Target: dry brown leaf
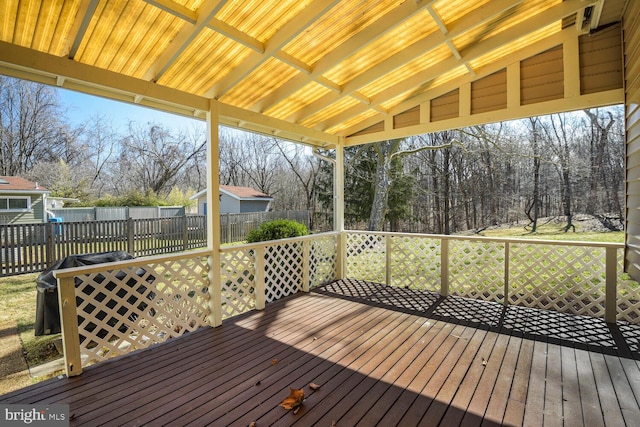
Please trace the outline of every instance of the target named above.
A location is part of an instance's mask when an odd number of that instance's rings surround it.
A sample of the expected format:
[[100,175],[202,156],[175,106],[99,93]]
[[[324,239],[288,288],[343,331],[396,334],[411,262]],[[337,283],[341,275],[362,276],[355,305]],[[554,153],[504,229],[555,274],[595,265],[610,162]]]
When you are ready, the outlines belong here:
[[271,365],[275,365],[278,364],[279,360],[278,362],[278,359],[273,359],[271,363],[273,364]]
[[257,425],[255,421],[252,421],[249,425],[249,427],[256,427]]
[[286,409],[289,410],[293,409],[301,405],[304,399],[304,392],[302,389],[298,389],[290,388],[290,395],[281,402],[279,406],[281,406]]
[[309,384],[310,389],[314,390],[318,390],[320,387],[321,386],[315,383],[312,382],[310,383]]

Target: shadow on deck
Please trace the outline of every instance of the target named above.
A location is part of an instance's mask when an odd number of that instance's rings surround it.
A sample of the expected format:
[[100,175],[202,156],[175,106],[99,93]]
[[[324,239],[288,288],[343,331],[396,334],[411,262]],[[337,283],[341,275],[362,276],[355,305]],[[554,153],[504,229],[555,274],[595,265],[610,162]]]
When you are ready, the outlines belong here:
[[[317,426],[518,425],[640,425],[640,369],[637,361],[639,328],[626,325],[609,326],[599,320],[450,297],[350,280],[343,280],[271,303],[262,311],[254,311],[225,321],[221,327],[203,329],[159,345],[89,367],[79,377],[54,379],[0,397],[0,403],[69,403],[72,425],[182,425],[246,426],[255,421],[256,426]],[[304,389],[306,398],[298,414],[278,406],[289,395],[289,387]],[[317,391],[308,386],[312,382],[321,386]]]

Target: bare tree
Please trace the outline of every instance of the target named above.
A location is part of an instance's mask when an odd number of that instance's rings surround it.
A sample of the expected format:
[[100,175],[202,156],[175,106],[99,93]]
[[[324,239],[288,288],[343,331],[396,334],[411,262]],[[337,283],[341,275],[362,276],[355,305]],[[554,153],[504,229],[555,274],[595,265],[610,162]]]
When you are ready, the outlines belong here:
[[39,84],[6,77],[0,76],[0,175],[16,175],[23,174],[31,170],[38,161],[55,162],[61,159],[68,163],[73,163],[77,158],[77,138],[79,133],[79,129],[72,129],[64,120],[64,113],[59,103],[57,94],[53,88]]
[[158,124],[148,124],[148,127],[142,127],[130,121],[129,128],[129,135],[125,137],[121,143],[120,166],[124,167],[130,180],[129,189],[139,189],[145,193],[153,193],[160,196],[166,196],[177,183],[186,166],[193,157],[206,148],[206,141],[200,140],[190,140],[183,132],[175,135]]

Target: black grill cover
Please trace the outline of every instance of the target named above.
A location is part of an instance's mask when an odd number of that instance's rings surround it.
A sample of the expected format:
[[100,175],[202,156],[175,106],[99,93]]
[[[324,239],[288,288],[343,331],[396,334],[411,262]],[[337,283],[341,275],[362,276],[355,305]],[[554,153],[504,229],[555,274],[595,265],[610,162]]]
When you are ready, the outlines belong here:
[[[131,259],[135,257],[124,251],[116,251],[112,252],[108,252],[80,255],[72,255],[57,261],[50,267],[42,272],[36,279],[37,296],[36,303],[35,336],[56,334],[61,332],[61,326],[59,308],[57,282],[53,275],[53,271],[68,268],[105,263]],[[108,283],[104,287],[113,287],[114,283]],[[144,269],[137,273],[140,275],[144,274]]]

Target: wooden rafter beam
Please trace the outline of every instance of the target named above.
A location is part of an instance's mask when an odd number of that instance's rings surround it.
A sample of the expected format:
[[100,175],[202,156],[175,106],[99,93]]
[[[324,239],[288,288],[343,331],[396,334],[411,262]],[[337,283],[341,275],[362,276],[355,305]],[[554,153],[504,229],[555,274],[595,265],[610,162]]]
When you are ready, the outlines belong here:
[[326,87],[328,83],[321,75],[359,50],[376,41],[395,28],[405,22],[433,1],[406,1],[383,17],[374,25],[369,26],[310,66],[310,72],[295,77],[261,101],[256,104],[254,111],[265,111],[310,83],[314,81]]
[[306,7],[292,20],[287,23],[269,39],[262,53],[253,52],[246,58],[225,77],[206,92],[205,95],[212,98],[220,98],[243,79],[251,73],[276,53],[314,22],[319,19],[335,6],[340,0],[316,0]]
[[[360,105],[353,107],[342,113],[322,122],[317,124],[314,128],[326,130],[350,118],[361,114],[372,106],[377,106],[413,89],[427,83],[445,72],[495,50],[518,38],[534,32],[560,20],[564,17],[576,12],[580,7],[584,7],[584,0],[571,0],[559,4],[521,23],[517,27],[513,27],[462,51],[460,60],[453,56],[396,84],[377,94],[371,100],[371,106]],[[322,105],[315,105],[316,109]]]
[[[165,73],[190,44],[209,24],[219,10],[225,5],[227,0],[213,0],[205,2],[198,10],[195,24],[187,23],[171,42],[166,50],[160,55],[156,61],[145,74],[144,79],[156,81]],[[182,17],[181,14],[175,13],[175,16]],[[171,3],[164,0],[162,3]],[[190,23],[190,18],[186,20]]]
[[[328,94],[291,115],[287,120],[300,122],[309,117],[317,111],[321,110],[338,101],[344,97],[349,96],[365,86],[375,81],[390,72],[403,66],[429,51],[433,50],[469,30],[485,23],[518,4],[522,0],[514,0],[503,2],[492,2],[463,16],[458,20],[450,24],[447,34],[440,32],[433,33],[420,40],[416,41],[405,49],[393,55],[383,62],[357,76],[345,85],[341,94]],[[460,65],[458,60],[454,58],[456,65]],[[582,0],[572,0],[580,3]]]
[[87,29],[97,7],[99,0],[83,0],[78,11],[78,15],[83,17],[81,20],[76,20],[70,33],[73,37],[70,37],[73,41],[69,47],[67,57],[72,60],[75,56],[83,39]]

